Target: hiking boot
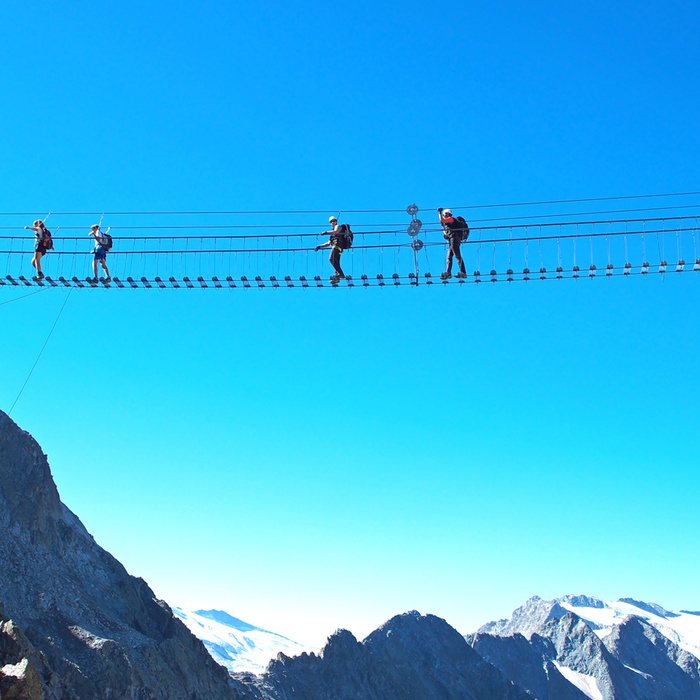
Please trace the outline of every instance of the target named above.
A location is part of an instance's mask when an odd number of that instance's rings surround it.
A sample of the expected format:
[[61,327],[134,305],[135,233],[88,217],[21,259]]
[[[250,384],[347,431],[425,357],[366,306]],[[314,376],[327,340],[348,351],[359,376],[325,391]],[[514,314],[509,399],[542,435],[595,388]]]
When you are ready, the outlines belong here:
[[37,275],[37,279],[39,280],[44,279],[44,274],[42,272],[38,272]]
[[448,279],[452,277],[452,276],[451,272],[447,271],[445,272],[444,272],[440,275],[441,279]]
[[456,275],[456,278],[465,278],[467,277],[467,273],[465,272],[461,272]]

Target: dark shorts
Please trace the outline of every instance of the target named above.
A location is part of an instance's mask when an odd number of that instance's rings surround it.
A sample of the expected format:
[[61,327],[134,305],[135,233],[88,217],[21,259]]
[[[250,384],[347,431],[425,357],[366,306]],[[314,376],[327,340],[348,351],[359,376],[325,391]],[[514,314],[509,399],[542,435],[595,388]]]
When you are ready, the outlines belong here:
[[37,243],[39,244],[35,244],[35,252],[40,254],[43,255],[47,253],[47,250],[43,243]]
[[106,251],[101,247],[99,246],[95,249],[94,254],[94,259],[97,260],[102,260],[102,261],[106,260]]

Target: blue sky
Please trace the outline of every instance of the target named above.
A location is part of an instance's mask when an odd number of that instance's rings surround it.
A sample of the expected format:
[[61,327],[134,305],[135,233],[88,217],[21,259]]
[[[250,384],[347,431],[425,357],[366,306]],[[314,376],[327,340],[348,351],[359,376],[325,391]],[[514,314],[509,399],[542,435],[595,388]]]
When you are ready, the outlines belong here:
[[[362,637],[391,616],[412,608],[441,615],[464,633],[508,613],[532,594],[549,597],[575,592],[652,600],[670,608],[698,609],[697,407],[700,276],[680,275],[418,289],[214,291],[74,290],[49,344],[11,416],[46,449],[62,498],[103,545],[172,605],[222,608],[244,620],[313,645],[341,626]],[[556,3],[350,3],[212,3],[26,4],[11,1],[0,8],[3,109],[0,113],[0,212],[210,211],[402,209],[416,201],[427,223],[434,207],[698,191],[698,8],[686,2]],[[66,291],[52,289],[33,296],[4,287],[0,289],[0,408],[10,410],[66,298]],[[326,213],[304,219],[325,229]],[[32,223],[3,215],[0,226]]]

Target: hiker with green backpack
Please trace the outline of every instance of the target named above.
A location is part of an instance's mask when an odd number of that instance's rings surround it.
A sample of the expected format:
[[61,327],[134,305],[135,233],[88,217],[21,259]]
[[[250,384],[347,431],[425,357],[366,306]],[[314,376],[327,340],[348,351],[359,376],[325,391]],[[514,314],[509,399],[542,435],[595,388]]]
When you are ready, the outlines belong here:
[[469,233],[469,227],[465,219],[460,216],[454,218],[451,209],[438,208],[439,219],[443,229],[443,234],[448,243],[448,251],[446,261],[446,270],[441,276],[442,279],[449,279],[452,275],[452,266],[453,258],[456,258],[460,270],[456,277],[465,279],[467,275],[464,261],[461,254],[460,247],[462,242],[467,240]]
[[353,235],[348,224],[338,224],[338,220],[336,216],[329,216],[329,222],[333,228],[321,235],[330,235],[329,241],[315,247],[315,252],[323,248],[331,247],[331,251],[329,260],[335,271],[335,275],[330,280],[335,281],[346,277],[340,266],[340,258],[343,252],[351,247],[353,242]]
[[94,281],[98,282],[98,261],[101,265],[105,274],[105,281],[109,282],[111,278],[106,263],[106,258],[107,252],[112,248],[112,239],[108,228],[106,232],[102,232],[99,224],[91,225],[91,230],[88,235],[94,237],[95,241],[94,257],[93,264]]

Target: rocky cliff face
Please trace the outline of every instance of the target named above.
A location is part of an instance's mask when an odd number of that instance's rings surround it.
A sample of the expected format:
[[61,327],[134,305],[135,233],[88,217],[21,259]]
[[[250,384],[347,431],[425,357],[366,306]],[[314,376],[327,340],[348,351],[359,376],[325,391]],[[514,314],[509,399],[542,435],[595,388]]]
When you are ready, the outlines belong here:
[[627,669],[635,669],[641,672],[648,690],[646,695],[638,697],[668,698],[682,698],[686,700],[700,700],[700,659],[683,650],[653,627],[637,617],[630,617],[622,624],[614,629],[610,635],[603,640],[608,651]]
[[61,503],[46,457],[34,439],[0,411],[0,600],[4,605],[4,614],[0,619],[0,697],[90,700],[102,698],[133,698],[159,700],[238,698],[245,696],[233,689],[227,673],[211,659],[201,642],[195,638],[141,579],[130,576],[119,562],[95,543],[76,516]]
[[539,700],[584,700],[589,697],[564,678],[554,662],[556,651],[551,641],[539,635],[535,635],[529,640],[519,633],[502,637],[490,634],[479,633],[469,638],[470,642],[480,655],[497,667],[518,686],[528,691]]
[[0,699],[21,698],[25,700],[42,700],[44,688],[51,688],[54,695],[59,688],[61,682],[46,665],[42,654],[36,650],[16,624],[5,616],[4,609],[0,605]]

